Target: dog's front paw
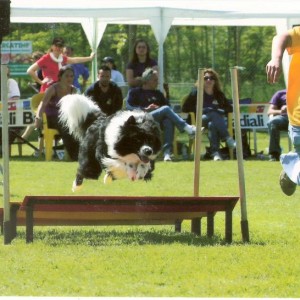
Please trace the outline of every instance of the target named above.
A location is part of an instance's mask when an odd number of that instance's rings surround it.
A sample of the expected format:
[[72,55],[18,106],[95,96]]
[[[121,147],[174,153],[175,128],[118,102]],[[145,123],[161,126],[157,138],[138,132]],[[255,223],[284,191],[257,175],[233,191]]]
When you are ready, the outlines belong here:
[[76,180],[74,180],[72,186],[72,191],[73,193],[79,191],[81,188],[82,190],[82,185],[78,185],[76,184]]
[[112,183],[113,179],[110,174],[106,173],[108,174],[105,174],[104,179],[104,184],[108,184]]
[[75,180],[73,181],[72,188],[72,192],[74,192],[78,191],[82,188],[83,178],[81,175],[77,174]]

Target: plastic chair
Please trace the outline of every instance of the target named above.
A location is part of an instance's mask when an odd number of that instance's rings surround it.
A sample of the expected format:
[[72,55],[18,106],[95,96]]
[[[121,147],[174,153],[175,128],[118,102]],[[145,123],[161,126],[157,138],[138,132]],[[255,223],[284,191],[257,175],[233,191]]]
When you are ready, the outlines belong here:
[[[46,115],[44,112],[43,117],[43,143],[40,144],[44,145],[45,151],[45,160],[49,162],[52,158],[52,152],[53,144],[55,140],[55,136],[59,136],[59,132],[55,129],[52,129],[48,128]],[[33,96],[31,102],[32,109],[35,111],[37,110],[39,104],[42,100],[44,96],[44,93],[40,93]]]
[[44,137],[45,153],[45,160],[47,161],[51,161],[52,157],[53,149],[53,145],[55,141],[55,137],[59,135],[59,132],[55,129],[48,128],[47,122],[47,118],[45,112],[43,115],[43,133]]
[[[32,96],[31,101],[31,107],[32,111],[36,114],[38,107],[43,98],[44,94],[45,93],[40,93]],[[39,156],[41,155],[44,148],[44,139],[43,134],[40,134],[39,137]]]

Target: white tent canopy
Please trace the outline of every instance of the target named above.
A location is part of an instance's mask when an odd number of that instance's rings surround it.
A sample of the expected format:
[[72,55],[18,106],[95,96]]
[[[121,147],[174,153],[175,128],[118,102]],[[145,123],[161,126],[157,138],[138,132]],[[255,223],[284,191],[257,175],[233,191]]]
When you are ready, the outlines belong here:
[[[108,1],[90,0],[86,1],[56,0],[49,1],[23,0],[11,0],[11,22],[22,23],[81,23],[91,47],[95,52],[106,29],[107,24],[142,24],[151,25],[159,47],[158,56],[158,63],[160,70],[160,85],[163,81],[163,44],[170,28],[172,25],[215,26],[275,26],[278,32],[285,30],[293,24],[300,24],[300,6],[298,0],[288,0],[284,1],[274,0],[225,0],[184,0],[114,0]],[[93,65],[93,74],[96,70],[96,60]]]

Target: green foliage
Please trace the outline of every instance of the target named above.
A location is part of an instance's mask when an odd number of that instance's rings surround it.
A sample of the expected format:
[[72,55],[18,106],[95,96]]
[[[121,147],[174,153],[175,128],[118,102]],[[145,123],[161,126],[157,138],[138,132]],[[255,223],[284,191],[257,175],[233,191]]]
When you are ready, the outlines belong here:
[[[28,296],[119,297],[205,297],[298,298],[300,289],[299,276],[300,268],[299,251],[300,247],[299,236],[300,225],[299,214],[300,205],[298,189],[292,197],[284,196],[279,187],[278,179],[281,168],[279,163],[265,161],[249,160],[244,162],[247,209],[250,233],[250,243],[242,243],[240,224],[240,204],[235,207],[233,217],[233,243],[229,245],[224,244],[224,216],[221,212],[216,215],[215,236],[211,239],[190,234],[190,221],[183,222],[183,233],[175,233],[173,226],[115,226],[93,227],[35,227],[35,240],[33,244],[25,244],[25,227],[18,227],[18,237],[9,245],[0,245],[1,275],[0,292],[2,296]],[[77,167],[76,163],[52,161],[46,162],[30,157],[31,149],[24,148],[25,157],[21,158],[13,157],[10,162],[11,200],[22,200],[25,195],[70,195],[72,182]],[[179,195],[193,195],[194,162],[177,162],[171,163],[157,162],[152,182],[142,182],[116,181],[109,185],[103,185],[103,175],[99,181],[87,180],[78,195],[162,195],[166,196]],[[210,161],[200,161],[200,195],[237,195],[239,183],[237,161],[214,162]],[[259,134],[259,150],[267,145],[266,136]],[[203,220],[202,232],[205,232],[206,220]]]

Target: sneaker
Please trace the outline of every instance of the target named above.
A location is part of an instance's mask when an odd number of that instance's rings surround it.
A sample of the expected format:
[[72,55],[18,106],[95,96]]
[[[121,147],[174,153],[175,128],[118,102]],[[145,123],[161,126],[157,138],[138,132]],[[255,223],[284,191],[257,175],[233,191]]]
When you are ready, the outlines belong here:
[[268,157],[270,157],[269,161],[279,161],[280,159],[279,160],[279,155],[277,154],[272,154]]
[[278,161],[280,160],[275,157],[271,155],[269,159],[269,161]]
[[172,161],[170,154],[165,154],[164,156],[164,160],[165,162],[169,162]]
[[235,140],[231,137],[229,137],[226,139],[226,143],[228,147],[228,148],[232,149],[236,148],[236,144]]
[[222,159],[219,153],[220,152],[214,152],[212,156],[214,161],[221,161]]
[[290,179],[284,170],[282,170],[280,176],[279,180],[280,186],[284,194],[288,195],[286,196],[290,196],[295,193],[296,187],[297,185],[292,181]]
[[196,132],[196,126],[192,125],[186,125],[186,127],[184,129],[188,134],[190,138],[191,139],[195,138]]

